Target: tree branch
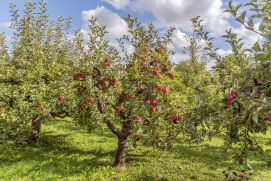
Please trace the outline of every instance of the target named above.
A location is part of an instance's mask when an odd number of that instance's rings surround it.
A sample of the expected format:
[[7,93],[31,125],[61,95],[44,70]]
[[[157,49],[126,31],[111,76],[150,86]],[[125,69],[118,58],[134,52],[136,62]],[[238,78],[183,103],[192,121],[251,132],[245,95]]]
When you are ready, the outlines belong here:
[[62,119],[69,116],[68,112],[64,111],[60,112],[52,112],[48,113],[51,115],[49,116],[55,117],[62,118]]
[[[111,131],[118,137],[119,137],[120,133],[120,131],[114,126],[112,122],[105,117],[104,116],[103,120]],[[103,105],[100,100],[101,99],[97,99],[97,104],[99,112],[103,115],[104,115],[104,109]]]
[[131,131],[131,120],[129,120],[124,122],[123,121],[122,129],[120,134],[119,137],[128,137],[131,133],[130,129]]
[[253,32],[257,34],[266,38],[267,38],[267,36],[260,32],[255,30],[256,29],[254,29],[250,27],[246,24],[244,23],[239,23],[242,25],[248,30]]

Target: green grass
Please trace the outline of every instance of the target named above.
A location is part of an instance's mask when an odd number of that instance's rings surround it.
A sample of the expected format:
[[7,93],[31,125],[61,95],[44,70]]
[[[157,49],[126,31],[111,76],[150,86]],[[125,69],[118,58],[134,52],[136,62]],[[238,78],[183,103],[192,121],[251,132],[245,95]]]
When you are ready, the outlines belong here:
[[[198,145],[191,145],[179,144],[173,149],[167,151],[159,150],[148,147],[140,146],[136,148],[130,147],[128,151],[126,167],[121,170],[117,170],[111,167],[116,146],[116,139],[108,132],[88,134],[85,130],[77,127],[71,121],[63,120],[57,120],[43,124],[43,139],[42,143],[34,147],[25,147],[17,148],[13,145],[4,146],[0,146],[0,181],[6,181],[54,180],[88,180],[95,181],[110,180],[114,181],[121,180],[166,180],[170,181],[175,180],[193,180],[200,181],[223,180],[222,170],[228,165],[221,156],[220,146],[221,142],[216,140]],[[271,169],[267,167],[266,160],[271,160],[271,133],[267,135],[261,135],[258,137],[260,141],[267,153],[253,158],[253,165],[255,169],[255,180],[264,181],[271,181]]]

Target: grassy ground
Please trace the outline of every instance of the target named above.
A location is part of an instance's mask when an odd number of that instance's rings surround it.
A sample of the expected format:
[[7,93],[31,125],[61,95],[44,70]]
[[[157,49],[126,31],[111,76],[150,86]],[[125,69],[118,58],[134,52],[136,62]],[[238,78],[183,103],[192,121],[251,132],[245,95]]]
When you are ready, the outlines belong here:
[[[130,148],[127,160],[127,167],[121,170],[116,170],[110,167],[112,163],[117,140],[108,132],[88,134],[84,130],[77,127],[71,122],[66,120],[56,120],[52,122],[44,124],[43,131],[43,141],[39,146],[23,148],[17,148],[11,145],[7,147],[0,146],[0,181],[7,181],[54,180],[88,180],[92,181],[115,180],[158,180],[162,181],[183,180],[200,180],[205,181],[212,180],[216,181],[223,180],[222,171],[227,164],[221,156],[220,158],[219,139],[213,142],[196,145],[177,145],[174,149],[167,151],[158,150],[142,146],[135,148]],[[271,134],[258,136],[261,144],[265,145],[264,149],[267,150],[267,154],[260,156],[254,158],[252,163],[255,169],[255,180],[264,181],[271,181],[271,169],[267,167],[266,162],[267,159],[271,160]]]

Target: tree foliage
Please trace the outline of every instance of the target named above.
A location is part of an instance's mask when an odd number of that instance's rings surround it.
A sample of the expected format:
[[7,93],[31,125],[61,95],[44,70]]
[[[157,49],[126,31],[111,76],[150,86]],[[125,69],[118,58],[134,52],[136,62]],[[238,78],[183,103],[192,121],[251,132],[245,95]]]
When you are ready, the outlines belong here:
[[[12,21],[11,28],[14,32],[12,46],[7,54],[7,47],[4,43],[4,38],[1,36],[1,59],[0,91],[1,96],[0,100],[1,112],[1,130],[8,140],[24,141],[26,136],[32,132],[33,134],[29,141],[39,139],[40,125],[42,119],[50,118],[55,115],[50,113],[57,111],[62,106],[58,98],[67,91],[66,87],[70,72],[69,63],[71,60],[69,58],[69,50],[68,31],[70,24],[70,19],[65,20],[61,17],[54,23],[50,22],[46,11],[47,9],[46,2],[41,1],[36,11],[36,5],[30,1],[25,4],[24,16],[20,17],[15,4],[10,5]],[[33,131],[31,128],[31,120]]]
[[[101,123],[105,123],[108,127],[116,136],[119,140],[117,154],[115,160],[115,167],[124,163],[123,155],[128,137],[132,134],[134,144],[140,139],[144,140],[148,143],[160,147],[164,147],[170,144],[177,136],[177,125],[181,120],[183,116],[183,103],[185,88],[178,82],[172,69],[172,64],[169,59],[170,52],[167,51],[166,46],[171,40],[171,36],[173,29],[170,29],[165,37],[160,37],[154,26],[150,24],[146,27],[142,26],[136,19],[128,16],[126,20],[129,25],[129,34],[124,36],[119,41],[122,52],[119,52],[108,43],[104,38],[106,34],[105,27],[98,26],[94,17],[90,21],[89,29],[90,29],[89,35],[88,52],[81,60],[81,65],[76,71],[73,76],[76,82],[75,87],[75,95],[77,99],[75,110],[79,110],[74,118],[80,123],[89,127],[89,129],[98,127]],[[132,45],[134,50],[133,53],[126,52],[125,45]],[[183,89],[180,92],[174,91]]]
[[[11,27],[13,34],[11,48],[6,45],[5,34],[0,34],[0,143],[9,141],[22,142],[39,141],[42,121],[57,117],[62,118],[66,116],[72,117],[75,123],[84,127],[90,131],[94,129],[100,130],[108,129],[115,135],[118,142],[115,159],[114,166],[119,167],[125,163],[125,154],[129,141],[136,147],[138,141],[160,148],[169,148],[177,141],[180,135],[184,135],[191,142],[198,142],[218,136],[224,140],[224,152],[226,157],[233,158],[235,164],[241,164],[243,169],[252,169],[249,160],[249,154],[263,151],[255,138],[255,134],[266,132],[271,121],[271,83],[270,79],[271,31],[271,6],[269,0],[253,0],[243,5],[235,5],[231,1],[226,12],[231,14],[241,25],[259,35],[260,39],[251,47],[247,47],[242,39],[231,29],[227,30],[223,37],[232,49],[232,53],[223,57],[218,55],[212,40],[202,24],[200,17],[192,18],[194,36],[188,38],[190,45],[186,49],[190,56],[188,60],[175,64],[170,59],[173,52],[168,48],[172,40],[172,35],[175,29],[170,27],[164,35],[152,24],[142,25],[139,20],[130,16],[124,18],[129,28],[128,33],[118,40],[118,47],[114,46],[105,38],[107,33],[106,27],[98,25],[96,17],[92,17],[89,21],[88,39],[86,43],[83,35],[78,29],[71,38],[70,33],[71,18],[58,17],[55,22],[51,22],[47,13],[47,5],[45,1],[40,1],[38,5],[30,1],[26,2],[23,17],[19,15],[18,10],[14,4],[10,5],[12,22]],[[249,177],[242,172],[241,176],[230,170],[224,174],[230,179],[236,177]],[[213,61],[214,65],[211,70],[207,69],[207,61]],[[132,52],[128,51],[127,47],[131,47]]]

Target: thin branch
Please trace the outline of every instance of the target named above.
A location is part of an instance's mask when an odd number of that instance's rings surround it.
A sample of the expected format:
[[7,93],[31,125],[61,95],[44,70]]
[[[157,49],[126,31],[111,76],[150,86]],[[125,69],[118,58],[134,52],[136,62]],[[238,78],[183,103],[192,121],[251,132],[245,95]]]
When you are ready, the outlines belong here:
[[51,115],[49,116],[55,117],[62,118],[62,119],[69,116],[68,112],[64,111],[60,112],[52,112],[48,113]]
[[247,25],[245,23],[241,23],[245,28],[251,31],[264,37],[266,38],[269,37],[265,35],[260,32],[255,30],[251,28]]
[[[103,121],[105,122],[108,127],[115,135],[119,137],[120,133],[120,131],[115,127],[111,121],[106,118],[108,117],[104,117]],[[103,115],[104,115],[104,110],[103,105],[100,100],[101,99],[97,99],[97,104],[99,112]]]

